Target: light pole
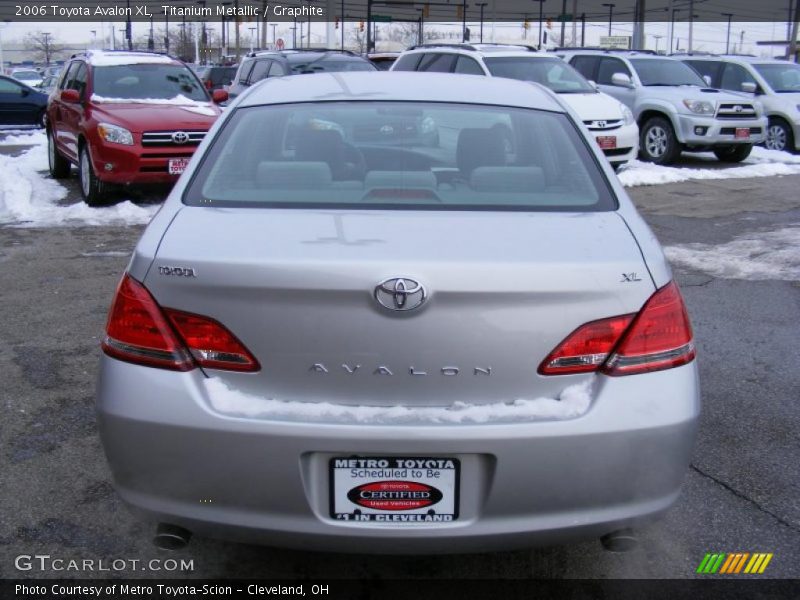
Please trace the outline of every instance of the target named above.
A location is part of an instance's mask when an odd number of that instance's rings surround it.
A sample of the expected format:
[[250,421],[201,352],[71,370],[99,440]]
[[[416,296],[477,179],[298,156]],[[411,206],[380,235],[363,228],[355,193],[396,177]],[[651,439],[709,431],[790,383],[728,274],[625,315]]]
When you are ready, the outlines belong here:
[[130,0],[126,0],[127,10],[127,17],[126,24],[125,33],[127,40],[128,51],[133,51],[132,34],[132,24],[130,15],[131,13]]
[[542,45],[542,40],[543,32],[542,28],[543,22],[543,3],[547,0],[532,0],[539,3],[539,33],[538,48],[541,49]]
[[608,37],[612,35],[613,10],[616,5],[613,3],[603,3],[602,6],[607,8],[608,6],[609,10]]
[[673,41],[674,43],[674,34],[675,18],[675,14],[681,10],[681,9],[672,8],[672,14],[671,12],[670,32],[669,49],[669,53],[672,54],[674,50]]
[[255,32],[257,29],[257,27],[249,27],[250,33],[251,31],[250,40],[250,52],[252,53],[254,50],[254,40]]
[[[201,43],[202,51],[201,55],[203,58],[202,64],[205,64],[207,56],[207,42],[206,21],[203,19],[201,29]],[[196,4],[201,5],[203,15],[205,12],[206,4],[206,0],[198,0]]]
[[724,16],[728,18],[727,28],[726,43],[726,54],[729,54],[730,41],[731,21],[734,13],[720,13]]
[[10,20],[4,20],[2,24],[0,24],[0,75],[5,74],[4,65],[4,61],[2,43],[2,31],[10,22]]
[[480,43],[483,43],[483,35],[484,13],[484,9],[488,4],[487,2],[477,3],[477,6],[480,7],[480,30],[479,39]]
[[658,54],[659,46],[659,42],[662,37],[665,37],[661,35],[653,35],[653,36],[655,40],[655,50],[656,54]]
[[277,23],[271,23],[270,25],[272,29],[272,35],[273,41],[272,39],[273,45],[273,49],[277,48],[276,47],[276,33]]
[[48,32],[43,32],[42,34],[44,37],[44,44],[45,58],[46,66],[49,66],[50,62],[50,51],[49,38],[51,34]]

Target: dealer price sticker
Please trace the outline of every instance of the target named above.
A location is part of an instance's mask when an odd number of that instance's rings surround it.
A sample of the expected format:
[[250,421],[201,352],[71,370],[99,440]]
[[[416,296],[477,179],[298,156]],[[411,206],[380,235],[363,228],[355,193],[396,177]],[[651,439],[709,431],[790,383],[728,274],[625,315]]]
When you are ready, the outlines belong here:
[[451,522],[458,518],[458,492],[460,461],[454,458],[428,457],[350,457],[330,458],[330,509],[332,518],[343,521],[412,524]]

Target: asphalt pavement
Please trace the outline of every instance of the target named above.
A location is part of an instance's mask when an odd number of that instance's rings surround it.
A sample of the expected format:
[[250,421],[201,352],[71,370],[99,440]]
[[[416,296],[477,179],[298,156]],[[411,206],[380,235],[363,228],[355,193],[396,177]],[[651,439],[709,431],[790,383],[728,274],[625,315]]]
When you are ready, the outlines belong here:
[[[699,436],[680,499],[663,519],[639,530],[640,546],[622,555],[603,550],[598,540],[505,553],[423,557],[325,554],[243,545],[195,537],[184,550],[170,553],[151,546],[153,525],[132,515],[115,494],[96,429],[93,397],[101,336],[113,291],[142,227],[13,228],[0,226],[0,406],[4,412],[0,425],[0,577],[108,577],[103,570],[67,573],[41,569],[19,570],[17,556],[44,555],[66,559],[93,560],[173,558],[192,561],[193,570],[169,572],[130,568],[114,574],[129,577],[180,577],[449,578],[690,578],[706,552],[769,552],[775,555],[762,577],[800,578],[800,344],[800,283],[796,281],[752,281],[716,278],[696,270],[676,270],[695,327],[704,406]],[[664,246],[697,242],[722,245],[741,235],[800,223],[800,176],[696,182],[634,188],[630,192]],[[74,177],[66,203],[79,201]]]

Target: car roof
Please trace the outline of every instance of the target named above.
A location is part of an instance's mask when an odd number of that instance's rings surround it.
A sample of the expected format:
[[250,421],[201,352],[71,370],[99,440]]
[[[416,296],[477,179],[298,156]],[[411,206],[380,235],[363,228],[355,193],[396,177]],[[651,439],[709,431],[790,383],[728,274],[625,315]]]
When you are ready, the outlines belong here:
[[565,112],[553,93],[539,85],[506,78],[487,78],[475,75],[408,72],[341,72],[321,73],[305,76],[269,78],[253,86],[247,94],[242,97],[240,106],[245,106],[316,101],[358,101],[445,102],[511,106]]
[[670,59],[674,60],[674,57],[633,50],[615,50],[611,49],[607,50],[593,48],[589,49],[573,48],[575,49],[560,49],[555,52],[568,56],[581,55],[612,56],[621,58],[652,59]]
[[735,62],[755,64],[796,64],[791,61],[771,58],[764,58],[746,55],[705,55],[697,56],[688,54],[674,57],[683,60],[699,60],[716,61]]
[[70,57],[85,60],[92,66],[112,66],[136,64],[183,64],[178,60],[168,55],[149,52],[123,51],[90,50],[83,54],[77,54]]

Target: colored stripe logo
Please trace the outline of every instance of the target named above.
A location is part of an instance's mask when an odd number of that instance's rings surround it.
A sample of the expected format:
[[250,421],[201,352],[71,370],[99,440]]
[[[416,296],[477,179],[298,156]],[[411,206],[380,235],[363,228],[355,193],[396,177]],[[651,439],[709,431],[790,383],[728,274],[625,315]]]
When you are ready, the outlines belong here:
[[697,568],[696,573],[701,574],[763,574],[773,556],[773,553],[757,553],[738,552],[734,553],[706,553],[700,564]]

